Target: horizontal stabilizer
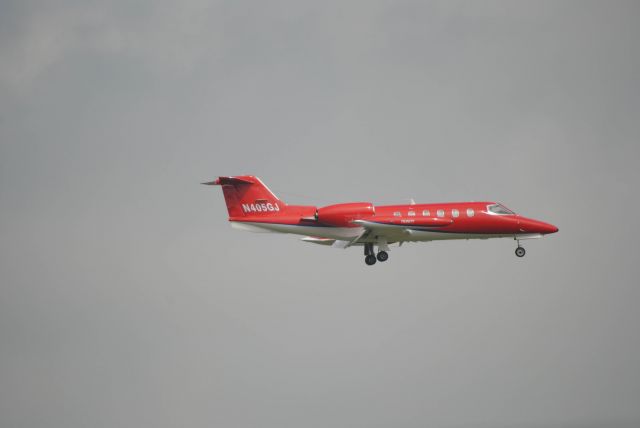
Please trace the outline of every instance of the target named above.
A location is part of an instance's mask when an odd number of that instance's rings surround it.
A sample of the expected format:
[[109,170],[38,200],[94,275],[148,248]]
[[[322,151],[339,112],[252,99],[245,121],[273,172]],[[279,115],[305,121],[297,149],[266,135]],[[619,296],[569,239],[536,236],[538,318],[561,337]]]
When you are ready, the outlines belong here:
[[307,242],[316,244],[329,246],[335,244],[333,243],[337,241],[335,239],[325,238],[307,236],[301,239],[303,242]]
[[273,231],[267,228],[264,228],[254,224],[249,224],[242,222],[234,221],[230,222],[232,228],[245,231],[257,233],[274,233]]
[[332,245],[333,248],[345,249],[351,246],[351,242],[347,241],[340,240],[336,240]]
[[252,181],[246,177],[241,178],[239,177],[222,176],[217,179],[209,182],[200,183],[206,185],[219,185],[232,184],[230,185],[237,184],[254,184],[256,181]]

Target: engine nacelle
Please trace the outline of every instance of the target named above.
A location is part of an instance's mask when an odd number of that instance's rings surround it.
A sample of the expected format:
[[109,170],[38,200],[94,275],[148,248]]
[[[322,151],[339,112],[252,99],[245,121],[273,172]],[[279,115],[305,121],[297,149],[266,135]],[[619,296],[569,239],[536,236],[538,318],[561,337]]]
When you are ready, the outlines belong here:
[[351,222],[356,219],[368,218],[374,216],[375,210],[373,204],[365,202],[358,202],[356,203],[348,203],[331,205],[319,208],[316,213],[317,219],[320,223],[328,224],[334,226],[340,226],[344,227],[355,226]]

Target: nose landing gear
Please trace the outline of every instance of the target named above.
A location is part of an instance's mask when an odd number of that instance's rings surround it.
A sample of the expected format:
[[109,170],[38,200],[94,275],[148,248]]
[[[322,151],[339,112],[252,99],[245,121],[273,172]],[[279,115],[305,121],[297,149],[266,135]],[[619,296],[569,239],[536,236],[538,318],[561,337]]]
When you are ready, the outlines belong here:
[[525,256],[526,252],[524,248],[522,247],[520,243],[520,238],[519,240],[517,236],[513,238],[515,239],[517,243],[517,247],[515,250],[515,255],[520,258]]

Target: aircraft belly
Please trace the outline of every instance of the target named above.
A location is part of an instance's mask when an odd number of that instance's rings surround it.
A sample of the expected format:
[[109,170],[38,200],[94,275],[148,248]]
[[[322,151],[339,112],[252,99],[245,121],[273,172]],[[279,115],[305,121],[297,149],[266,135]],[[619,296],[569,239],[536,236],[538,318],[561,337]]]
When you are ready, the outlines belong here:
[[499,238],[506,237],[513,237],[513,234],[486,234],[455,232],[443,232],[435,230],[422,230],[399,227],[391,227],[387,228],[381,228],[373,231],[365,238],[358,242],[369,242],[374,243],[378,242],[378,237],[384,237],[387,242],[421,242],[439,240],[481,239]]
[[484,239],[508,237],[513,237],[513,234],[486,234],[450,232],[415,230],[411,229],[409,233],[405,234],[402,240],[409,241],[421,241],[444,240],[474,239]]
[[[385,230],[374,230],[365,238],[359,241],[359,243],[368,242],[378,242],[378,236],[383,236],[389,242],[413,242],[439,240],[470,239],[485,239],[507,237],[513,237],[513,234],[487,234],[446,232],[427,230],[421,230],[397,227],[393,227]],[[363,230],[361,227],[353,228],[297,225],[276,223],[248,222],[232,222],[234,227],[257,231],[285,233],[349,241],[360,235]]]

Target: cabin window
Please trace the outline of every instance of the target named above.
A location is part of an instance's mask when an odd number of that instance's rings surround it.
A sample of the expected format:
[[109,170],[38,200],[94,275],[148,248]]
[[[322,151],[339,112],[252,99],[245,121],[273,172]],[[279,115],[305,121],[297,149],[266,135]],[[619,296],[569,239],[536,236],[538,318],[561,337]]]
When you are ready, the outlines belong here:
[[444,217],[444,213],[445,214],[443,209],[438,209],[437,212],[437,216],[440,217]]
[[429,217],[430,215],[430,211],[428,210],[423,210],[422,215],[426,217]]
[[502,205],[500,204],[495,204],[487,206],[487,211],[488,209],[489,213],[501,215],[513,215],[514,213]]
[[472,208],[468,208],[466,212],[468,217],[473,217],[474,215],[475,214],[473,209]]
[[397,217],[400,217],[401,215],[401,213],[397,211],[392,214]]
[[459,212],[458,209],[452,209],[452,215],[453,217],[457,217],[459,216]]
[[415,211],[409,211],[408,214],[408,216],[414,216],[416,215]]

